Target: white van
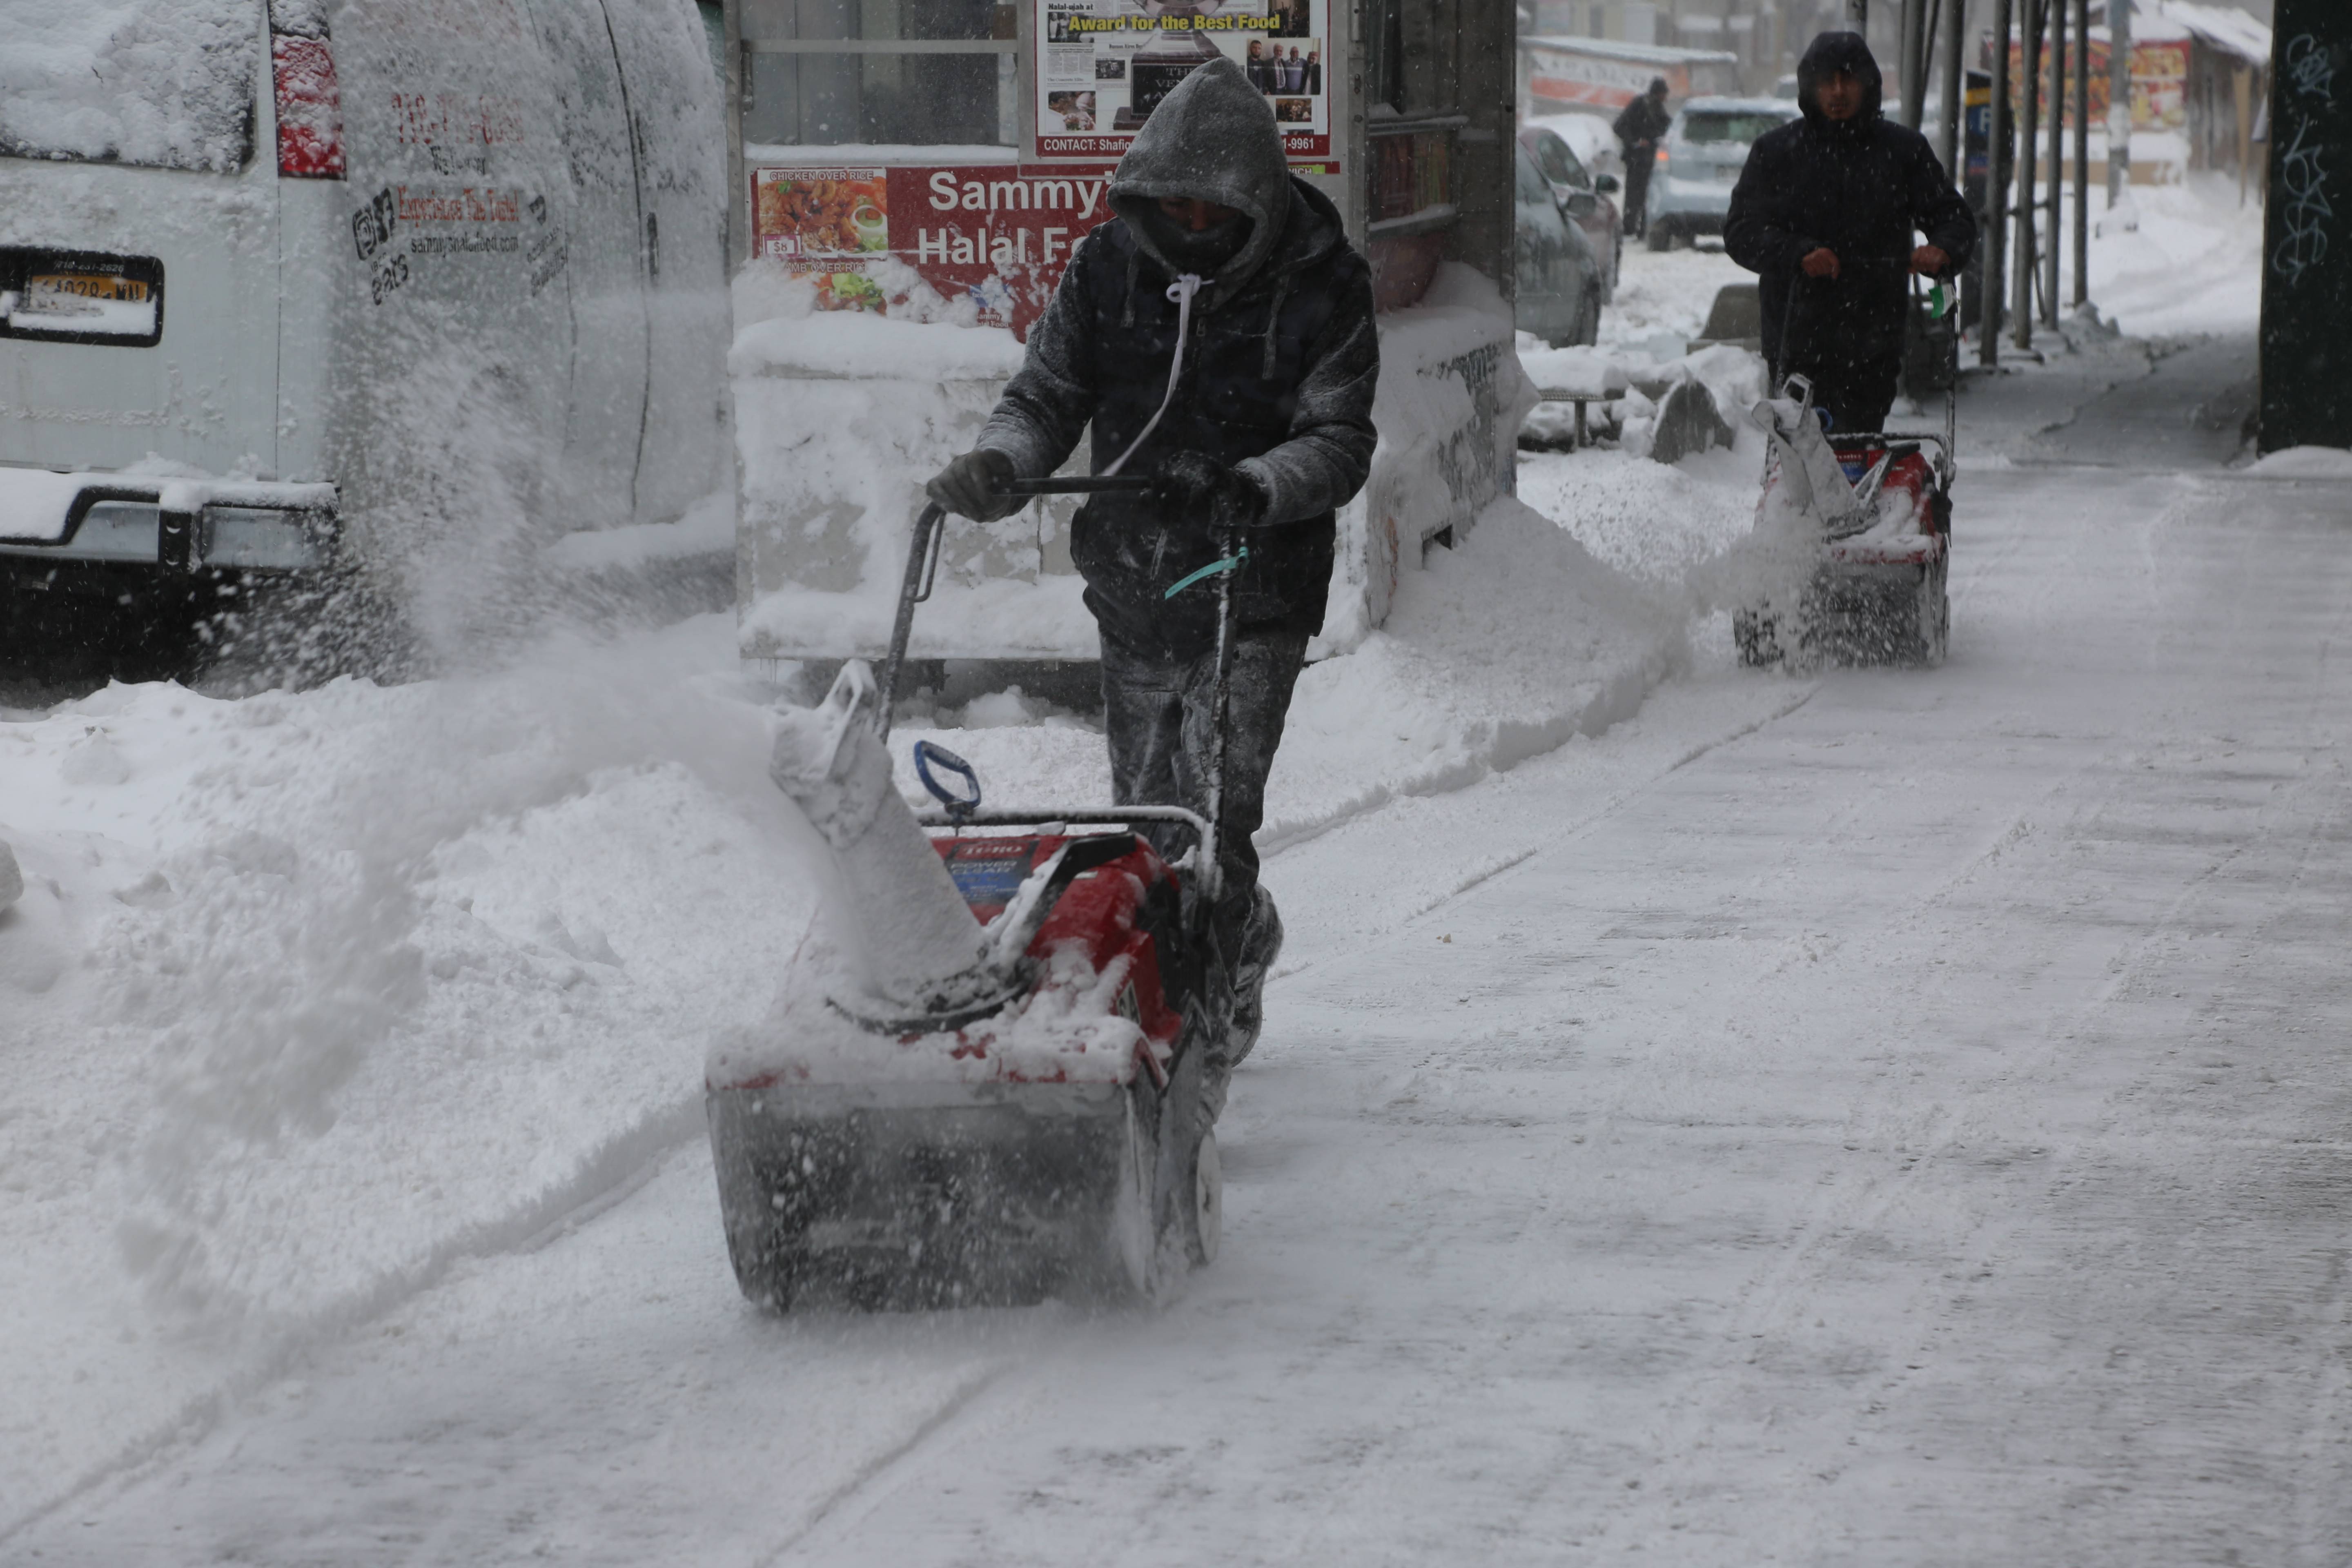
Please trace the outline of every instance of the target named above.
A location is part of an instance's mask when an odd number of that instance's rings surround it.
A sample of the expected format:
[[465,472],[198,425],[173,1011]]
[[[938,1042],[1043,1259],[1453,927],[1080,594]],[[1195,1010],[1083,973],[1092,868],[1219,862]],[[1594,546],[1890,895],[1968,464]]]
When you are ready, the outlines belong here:
[[479,573],[498,546],[673,517],[730,480],[721,410],[726,336],[723,121],[709,35],[688,0],[0,0],[0,626],[51,619],[67,600],[167,616],[256,582],[351,564],[389,568],[409,589],[441,567]]

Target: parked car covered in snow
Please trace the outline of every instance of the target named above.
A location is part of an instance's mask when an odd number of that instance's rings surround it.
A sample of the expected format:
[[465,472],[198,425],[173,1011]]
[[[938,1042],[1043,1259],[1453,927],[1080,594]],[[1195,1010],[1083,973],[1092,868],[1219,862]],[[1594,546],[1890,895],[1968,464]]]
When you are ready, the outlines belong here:
[[1647,197],[1647,242],[1650,249],[1660,252],[1701,235],[1721,235],[1731,194],[1756,138],[1800,116],[1796,103],[1778,98],[1699,97],[1689,100],[1677,110],[1657,153]]
[[182,628],[260,582],[344,569],[413,594],[428,580],[491,582],[553,534],[673,518],[726,481],[721,374],[728,328],[723,267],[724,171],[719,89],[703,23],[690,0],[103,0],[54,6],[11,0],[0,64],[0,627],[47,626],[104,611]]
[[[1556,198],[1567,211],[1577,194],[1592,196],[1591,204],[1578,204],[1571,219],[1582,229],[1601,268],[1603,301],[1612,300],[1620,272],[1622,247],[1622,212],[1615,198],[1622,184],[1614,174],[1595,174],[1555,126],[1539,122],[1523,122],[1517,137],[1552,187]],[[1555,116],[1553,120],[1591,119],[1588,116]]]
[[1525,146],[1515,146],[1516,270],[1515,317],[1517,329],[1536,335],[1555,347],[1597,342],[1603,291],[1601,263],[1577,220],[1590,211],[1597,199],[1591,193],[1576,192],[1563,205]]

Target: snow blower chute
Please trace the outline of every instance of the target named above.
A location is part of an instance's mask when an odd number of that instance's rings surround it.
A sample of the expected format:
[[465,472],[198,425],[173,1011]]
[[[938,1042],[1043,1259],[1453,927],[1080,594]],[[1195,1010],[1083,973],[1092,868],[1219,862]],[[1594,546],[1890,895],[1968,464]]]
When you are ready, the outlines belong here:
[[1734,613],[1734,636],[1742,664],[1937,665],[1946,655],[1949,616],[1947,584],[1956,405],[1948,387],[1944,434],[1824,433],[1805,377],[1791,375],[1780,397],[1758,404],[1752,416],[1771,444],[1755,531],[1768,552],[1781,550],[1797,566],[1775,590]]
[[[982,810],[973,771],[938,746],[917,743],[917,772],[941,806],[919,816],[896,791],[884,742],[916,605],[928,597],[945,514],[934,504],[918,518],[884,679],[853,660],[820,706],[782,719],[770,772],[826,839],[836,875],[830,910],[793,957],[777,1006],[761,1026],[719,1042],[708,1066],[707,1106],[729,1252],[743,1292],[781,1310],[803,1303],[905,1309],[1150,1297],[1185,1267],[1212,1259],[1219,1241],[1221,1180],[1201,1079],[1207,1044],[1231,1017],[1230,989],[1210,938],[1222,756],[1211,770],[1206,816],[1179,807],[1071,806]],[[1230,572],[1219,574],[1217,729],[1222,753],[1232,597]],[[1021,495],[1149,487],[1141,479],[1021,481]],[[1172,865],[1137,826],[1147,823],[1188,845]]]

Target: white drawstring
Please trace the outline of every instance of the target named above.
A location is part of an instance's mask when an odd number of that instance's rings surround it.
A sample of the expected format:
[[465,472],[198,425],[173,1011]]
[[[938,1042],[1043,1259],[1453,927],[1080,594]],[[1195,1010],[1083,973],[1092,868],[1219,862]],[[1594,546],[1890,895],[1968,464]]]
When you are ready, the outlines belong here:
[[1179,305],[1178,335],[1167,389],[1161,405],[1129,447],[1101,473],[1106,477],[1118,475],[1125,463],[1150,436],[1172,402],[1180,380],[1192,301],[1203,280],[1197,274],[1183,274],[1166,291],[1166,297]]

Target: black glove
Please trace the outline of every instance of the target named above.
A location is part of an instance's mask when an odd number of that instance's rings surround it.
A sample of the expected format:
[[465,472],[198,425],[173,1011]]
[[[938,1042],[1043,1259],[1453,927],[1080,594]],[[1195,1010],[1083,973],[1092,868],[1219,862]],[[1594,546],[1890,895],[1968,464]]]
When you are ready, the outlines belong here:
[[1237,469],[1197,451],[1180,451],[1161,460],[1153,472],[1153,484],[1163,504],[1180,512],[1208,515],[1213,525],[1239,529],[1250,528],[1265,521],[1270,500],[1259,486]]
[[1004,494],[1004,489],[1017,476],[1012,458],[1000,451],[981,447],[958,457],[925,484],[927,497],[951,513],[986,523],[1010,515],[1025,504],[1026,498]]

